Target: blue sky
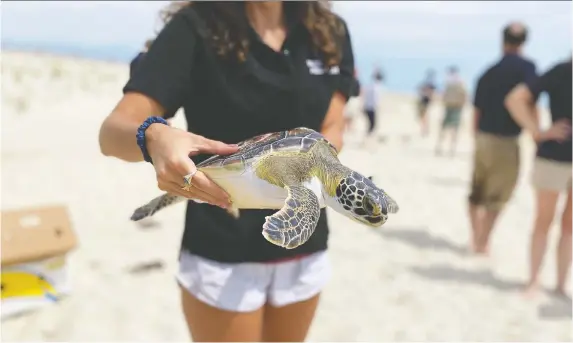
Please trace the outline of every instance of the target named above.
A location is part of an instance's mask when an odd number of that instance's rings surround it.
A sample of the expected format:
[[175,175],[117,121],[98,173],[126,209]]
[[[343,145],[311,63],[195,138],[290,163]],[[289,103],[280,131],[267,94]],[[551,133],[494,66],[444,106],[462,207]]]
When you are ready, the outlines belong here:
[[[357,63],[363,78],[374,66],[379,65],[385,69],[391,80],[398,83],[399,75],[396,71],[422,74],[428,66],[441,70],[451,63],[458,64],[470,80],[490,62],[499,56],[500,30],[509,20],[520,20],[526,23],[531,31],[531,38],[526,47],[526,53],[534,58],[542,71],[557,60],[570,56],[572,42],[571,1],[418,1],[336,1],[334,7],[347,21],[351,32]],[[166,2],[154,1],[11,1],[2,3],[2,40],[14,43],[46,46],[51,44],[88,47],[124,47],[135,50],[161,26],[157,19],[157,12]]]

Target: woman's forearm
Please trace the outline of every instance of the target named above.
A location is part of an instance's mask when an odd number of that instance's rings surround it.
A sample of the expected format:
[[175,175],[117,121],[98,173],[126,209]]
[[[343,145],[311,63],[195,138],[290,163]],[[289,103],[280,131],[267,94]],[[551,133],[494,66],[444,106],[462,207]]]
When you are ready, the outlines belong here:
[[[160,115],[166,111],[156,102],[148,97],[138,93],[129,93],[124,95],[116,107],[112,112],[104,121],[100,129],[99,138],[99,143],[102,154],[115,157],[130,162],[139,162],[144,160],[140,149],[137,143],[136,135],[139,127],[148,117],[155,115]],[[146,131],[146,135],[152,134],[157,125],[151,125]]]
[[533,102],[533,97],[528,88],[524,85],[519,85],[513,89],[505,99],[505,104],[512,117],[518,125],[531,134],[534,138],[538,136],[540,131],[538,117],[536,111],[535,105]]
[[106,156],[111,156],[130,162],[138,162],[143,161],[143,156],[140,149],[137,144],[136,135],[138,129],[141,123],[133,120],[128,120],[123,116],[113,115],[106,118],[100,129],[99,136],[100,151]]

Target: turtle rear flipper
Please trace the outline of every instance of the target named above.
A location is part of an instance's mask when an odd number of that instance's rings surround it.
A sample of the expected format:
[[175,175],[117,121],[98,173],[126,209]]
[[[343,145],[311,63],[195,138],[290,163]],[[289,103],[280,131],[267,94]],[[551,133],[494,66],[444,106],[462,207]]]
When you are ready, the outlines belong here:
[[318,199],[314,192],[302,185],[284,186],[288,193],[285,203],[281,210],[272,215],[265,218],[262,234],[269,242],[287,249],[293,249],[303,244],[310,238],[316,227],[320,216],[320,207]]
[[167,193],[155,198],[145,205],[140,207],[135,210],[130,219],[133,221],[138,221],[144,218],[149,217],[156,213],[158,211],[166,207],[179,202],[185,200],[185,198],[172,194]]

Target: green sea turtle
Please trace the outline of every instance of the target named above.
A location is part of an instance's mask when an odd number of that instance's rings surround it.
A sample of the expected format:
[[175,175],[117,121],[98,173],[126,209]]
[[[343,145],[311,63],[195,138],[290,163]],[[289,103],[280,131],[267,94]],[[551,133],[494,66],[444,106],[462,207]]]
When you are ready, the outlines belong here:
[[[399,207],[396,202],[368,178],[341,164],[337,156],[337,151],[319,132],[306,128],[297,128],[292,130],[272,133],[257,136],[239,143],[239,152],[225,156],[215,155],[197,165],[198,170],[204,173],[225,190],[230,196],[233,208],[229,212],[237,217],[240,209],[279,209],[271,216],[266,217],[262,233],[269,242],[290,249],[295,248],[306,242],[315,230],[320,214],[320,209],[327,206],[346,216],[370,226],[377,227],[385,224],[389,213],[396,213]],[[136,221],[152,215],[161,209],[177,202],[188,199],[165,193],[134,211],[131,219]],[[189,186],[191,180],[185,180]]]

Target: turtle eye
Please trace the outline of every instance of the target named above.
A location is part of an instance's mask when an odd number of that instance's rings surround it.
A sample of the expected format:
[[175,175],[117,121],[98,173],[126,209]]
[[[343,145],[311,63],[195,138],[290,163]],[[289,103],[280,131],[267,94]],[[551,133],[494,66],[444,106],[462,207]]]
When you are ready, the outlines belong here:
[[365,197],[363,201],[365,211],[366,210],[370,215],[374,209],[374,204],[373,206],[371,199],[370,201],[369,197]]

